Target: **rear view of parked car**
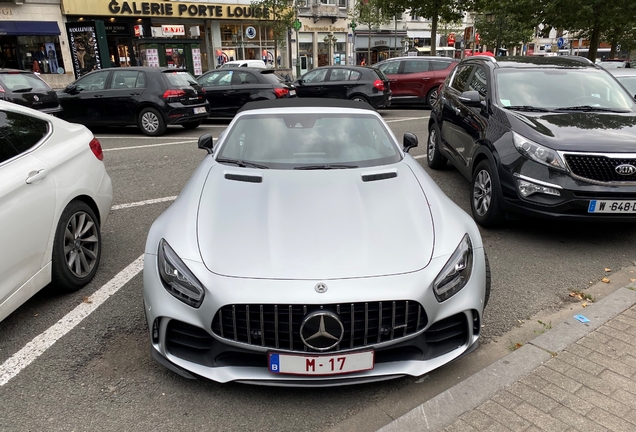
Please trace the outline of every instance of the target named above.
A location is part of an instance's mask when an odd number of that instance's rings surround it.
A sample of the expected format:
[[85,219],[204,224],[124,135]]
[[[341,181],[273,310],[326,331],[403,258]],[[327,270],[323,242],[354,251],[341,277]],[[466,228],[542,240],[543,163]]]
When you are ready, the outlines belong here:
[[18,70],[4,69],[0,69],[0,98],[4,100],[51,114],[58,113],[61,109],[56,92],[49,87],[49,85],[32,72]]
[[387,78],[380,70],[374,67],[352,66],[328,66],[316,68],[304,75],[295,82],[296,92],[299,97],[324,98],[346,99],[367,102],[376,109],[388,107],[391,103],[392,97],[392,91]]
[[226,68],[225,66],[221,69],[210,71],[196,79],[205,91],[206,97],[210,105],[210,116],[215,117],[233,117],[242,106],[247,102],[278,99],[296,96],[296,91],[294,86],[276,75],[274,70],[261,68],[241,67]]
[[393,95],[392,104],[424,104],[430,107],[434,104],[438,97],[438,89],[458,62],[457,60],[449,58],[423,57],[404,57],[390,59],[375,65],[388,77]]
[[203,89],[187,71],[165,68],[132,67],[101,70],[87,74],[58,93],[60,103],[64,109],[60,115],[65,120],[90,126],[115,126],[136,125],[145,135],[156,136],[164,134],[168,125],[180,125],[187,129],[196,129],[208,115],[208,105]]
[[100,260],[102,245],[100,229],[108,217],[112,200],[111,180],[105,169],[101,144],[84,126],[69,123],[37,111],[0,101],[0,228],[0,322],[46,285],[53,282],[57,291],[74,291],[88,284],[96,274]]

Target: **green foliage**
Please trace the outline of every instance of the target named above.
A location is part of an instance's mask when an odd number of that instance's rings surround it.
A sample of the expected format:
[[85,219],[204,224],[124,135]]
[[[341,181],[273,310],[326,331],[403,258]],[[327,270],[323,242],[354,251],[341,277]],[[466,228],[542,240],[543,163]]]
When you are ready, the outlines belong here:
[[528,26],[527,22],[520,22],[518,17],[514,14],[509,12],[504,9],[499,9],[496,13],[488,14],[478,15],[475,21],[475,25],[480,36],[481,43],[489,47],[494,47],[495,54],[499,48],[504,47],[509,49],[522,43],[526,43],[532,40],[534,32],[534,28]]
[[275,44],[275,58],[278,57],[277,49],[280,47],[284,47],[286,43],[288,29],[291,28],[296,16],[295,11],[288,0],[256,0],[251,2],[251,8],[260,8],[268,11],[268,17],[263,20],[267,22],[267,26],[273,31],[273,36]]
[[[395,15],[396,11],[396,7],[384,0],[355,0],[353,11],[350,18],[358,25],[362,25],[368,27],[369,31],[379,28],[382,24],[388,24]],[[368,36],[368,47],[367,62],[370,62],[371,56],[371,38]]]

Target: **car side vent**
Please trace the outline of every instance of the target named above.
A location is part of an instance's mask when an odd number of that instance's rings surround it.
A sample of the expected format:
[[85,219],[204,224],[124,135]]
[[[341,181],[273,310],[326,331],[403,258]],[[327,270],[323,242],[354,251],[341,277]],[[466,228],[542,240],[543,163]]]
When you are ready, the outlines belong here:
[[397,172],[386,172],[382,173],[362,175],[362,179],[364,183],[365,182],[378,181],[397,177]]
[[225,176],[226,179],[231,180],[252,183],[262,183],[262,177],[260,176],[241,175],[239,174],[226,173]]

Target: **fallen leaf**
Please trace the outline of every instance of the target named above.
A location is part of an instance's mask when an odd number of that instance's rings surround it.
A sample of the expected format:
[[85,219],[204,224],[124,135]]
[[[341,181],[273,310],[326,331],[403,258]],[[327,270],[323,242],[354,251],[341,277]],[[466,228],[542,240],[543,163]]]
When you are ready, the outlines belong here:
[[571,297],[573,297],[579,300],[582,300],[583,298],[582,294],[577,292],[572,292],[568,295]]
[[515,346],[515,349],[518,349],[522,347],[522,344],[521,343],[517,343]]
[[89,297],[85,296],[83,299],[83,302],[86,303],[91,304],[92,302]]
[[604,283],[609,283],[610,281],[611,280],[607,278],[603,278],[601,281]]
[[585,308],[586,306],[587,308],[588,304],[587,302],[583,303],[580,305]]
[[606,267],[604,270],[606,271],[604,272],[610,272],[611,270],[611,269]]
[[635,282],[636,280],[636,278],[630,278],[630,282]]
[[39,314],[36,313],[34,316],[37,317]]

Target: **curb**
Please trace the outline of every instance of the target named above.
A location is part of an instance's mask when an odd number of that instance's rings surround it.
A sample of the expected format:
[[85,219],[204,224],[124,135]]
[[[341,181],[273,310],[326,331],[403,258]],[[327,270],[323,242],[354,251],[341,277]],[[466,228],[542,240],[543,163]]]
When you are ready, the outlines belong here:
[[419,406],[380,429],[379,432],[403,432],[428,430],[438,431],[452,424],[459,416],[480,406],[505,388],[527,375],[574,343],[626,310],[636,303],[636,292],[628,288],[636,288],[636,282],[621,288],[586,309],[584,314],[591,322],[582,323],[571,317],[554,328],[537,337],[525,345]]

